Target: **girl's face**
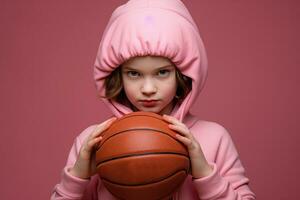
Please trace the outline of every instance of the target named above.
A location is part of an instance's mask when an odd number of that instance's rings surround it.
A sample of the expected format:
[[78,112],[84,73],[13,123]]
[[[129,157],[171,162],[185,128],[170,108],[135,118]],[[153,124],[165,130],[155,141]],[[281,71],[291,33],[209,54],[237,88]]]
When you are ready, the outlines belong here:
[[131,103],[137,110],[144,111],[152,112],[160,114],[170,114],[173,108],[173,99],[176,94],[177,86],[175,67],[173,63],[168,59],[163,57],[149,56],[144,56],[142,57],[136,57],[132,58],[123,64],[121,69],[122,73],[122,77],[123,85],[126,95],[128,99]]

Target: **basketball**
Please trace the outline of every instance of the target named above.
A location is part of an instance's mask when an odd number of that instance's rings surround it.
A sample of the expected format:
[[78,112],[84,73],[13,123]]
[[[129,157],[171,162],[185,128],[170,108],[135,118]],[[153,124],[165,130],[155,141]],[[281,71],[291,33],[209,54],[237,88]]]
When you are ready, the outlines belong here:
[[188,152],[185,146],[177,140],[175,136],[176,132],[170,129],[167,122],[163,120],[162,116],[154,113],[138,111],[128,114],[116,120],[107,130],[102,133],[103,138],[98,147],[96,153],[96,162],[97,170],[102,182],[109,191],[117,198],[129,200],[148,200],[165,199],[171,196],[183,183],[188,174],[190,166],[190,162]]

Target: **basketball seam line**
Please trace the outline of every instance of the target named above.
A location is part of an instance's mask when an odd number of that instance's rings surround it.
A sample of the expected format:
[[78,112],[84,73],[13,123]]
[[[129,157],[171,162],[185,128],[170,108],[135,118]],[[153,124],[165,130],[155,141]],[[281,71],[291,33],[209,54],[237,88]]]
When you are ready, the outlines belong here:
[[139,156],[151,155],[156,154],[172,154],[181,156],[186,157],[189,161],[189,157],[185,155],[180,153],[170,152],[148,152],[146,153],[138,153],[134,154],[126,155],[121,156],[108,159],[105,160],[98,163],[97,163],[96,167],[97,167],[102,164],[106,162],[114,160],[119,159],[130,157]]
[[[120,131],[112,135],[105,140],[105,142],[113,137],[119,134],[129,131],[143,130],[146,131],[154,131],[162,133],[166,135],[174,140],[178,142],[179,141],[175,139],[171,136],[165,132],[159,130],[148,128],[135,128],[133,129],[129,129],[122,131]],[[96,150],[98,151],[102,146],[105,143],[103,142],[104,143],[100,143],[100,144]]]
[[184,170],[180,169],[182,170],[178,170],[174,172],[175,173],[169,175],[166,177],[156,180],[153,182],[141,184],[122,184],[108,180],[109,179],[101,178],[101,179],[113,184],[121,186],[132,186],[130,187],[139,186],[143,186],[157,183],[161,181],[169,178],[177,174],[177,173],[182,171],[186,173],[184,174],[187,174],[187,172],[188,171]]

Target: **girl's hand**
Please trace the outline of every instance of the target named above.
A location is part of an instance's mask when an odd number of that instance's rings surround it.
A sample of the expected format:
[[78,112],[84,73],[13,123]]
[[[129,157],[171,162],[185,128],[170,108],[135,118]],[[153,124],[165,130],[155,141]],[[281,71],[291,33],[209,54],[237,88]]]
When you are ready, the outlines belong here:
[[99,143],[102,139],[101,133],[107,129],[116,119],[116,117],[113,117],[109,119],[98,125],[93,131],[85,140],[82,145],[80,149],[80,151],[74,166],[70,170],[69,172],[73,175],[79,178],[86,179],[90,178],[92,175],[96,174],[96,165],[95,158],[96,148]]
[[169,128],[179,133],[176,136],[180,142],[181,142],[187,147],[189,154],[189,155],[191,162],[191,175],[195,178],[201,178],[207,176],[211,173],[213,169],[211,167],[208,163],[197,140],[195,139],[189,129],[181,122],[174,117],[167,115],[163,115],[163,119],[168,122],[170,123]]

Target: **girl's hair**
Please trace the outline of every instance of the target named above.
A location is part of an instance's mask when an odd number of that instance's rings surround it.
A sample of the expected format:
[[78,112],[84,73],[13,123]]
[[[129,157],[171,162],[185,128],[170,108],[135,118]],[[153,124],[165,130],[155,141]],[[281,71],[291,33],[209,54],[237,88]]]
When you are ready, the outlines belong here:
[[[117,101],[117,102],[131,107],[131,104],[126,96],[124,89],[123,90],[121,66],[119,66],[108,76],[105,79],[105,83],[104,81],[105,86],[105,90],[106,92],[104,97],[101,97],[107,99]],[[183,100],[191,90],[192,88],[192,79],[184,75],[176,68],[176,74],[177,88],[176,95],[174,99],[177,102],[181,103]]]

